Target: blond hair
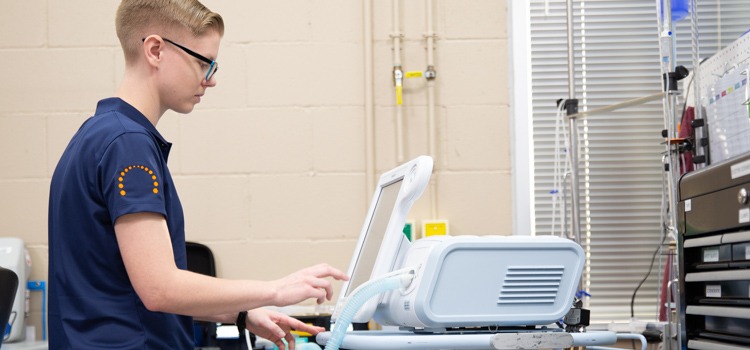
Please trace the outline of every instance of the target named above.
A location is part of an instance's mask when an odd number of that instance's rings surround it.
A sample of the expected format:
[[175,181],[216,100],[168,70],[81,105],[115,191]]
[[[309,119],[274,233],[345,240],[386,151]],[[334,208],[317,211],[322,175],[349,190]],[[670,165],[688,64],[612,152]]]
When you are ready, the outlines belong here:
[[126,62],[131,62],[136,58],[141,47],[143,38],[152,34],[158,34],[167,37],[174,35],[176,31],[182,32],[186,30],[196,37],[202,36],[210,30],[214,30],[222,37],[224,32],[224,25],[222,17],[217,13],[211,11],[197,0],[123,0],[119,6],[116,15],[116,31],[124,53]]

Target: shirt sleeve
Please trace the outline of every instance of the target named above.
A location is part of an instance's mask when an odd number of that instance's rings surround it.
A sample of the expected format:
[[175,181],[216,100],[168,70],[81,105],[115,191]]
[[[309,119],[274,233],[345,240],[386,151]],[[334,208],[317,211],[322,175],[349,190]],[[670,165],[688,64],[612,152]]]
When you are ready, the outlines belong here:
[[133,213],[146,212],[160,213],[166,217],[166,210],[162,180],[164,172],[162,156],[151,136],[143,133],[130,132],[120,135],[108,146],[99,164],[99,175],[103,198],[107,206],[113,224],[120,216]]

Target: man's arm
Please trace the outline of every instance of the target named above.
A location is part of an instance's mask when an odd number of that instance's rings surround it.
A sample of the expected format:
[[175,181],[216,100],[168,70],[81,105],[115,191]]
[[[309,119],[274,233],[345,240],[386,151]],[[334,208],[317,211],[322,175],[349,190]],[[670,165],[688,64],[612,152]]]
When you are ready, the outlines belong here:
[[178,269],[174,261],[174,255],[165,218],[161,214],[151,213],[137,213],[122,216],[115,222],[115,230],[122,257],[130,279],[138,295],[149,310],[196,316],[203,316],[234,313],[238,310],[249,309],[275,302],[272,286],[267,283],[256,281],[239,281],[223,280]]
[[280,306],[294,304],[309,298],[316,298],[319,304],[332,297],[331,283],[325,278],[347,279],[344,273],[325,264],[313,266],[275,281],[266,282],[247,280],[224,280],[179,269],[175,266],[171,242],[165,218],[159,213],[135,213],[119,217],[115,223],[115,230],[120,250],[127,272],[136,292],[149,310],[194,316],[208,319],[221,315],[235,315],[241,310],[249,310],[271,305]]

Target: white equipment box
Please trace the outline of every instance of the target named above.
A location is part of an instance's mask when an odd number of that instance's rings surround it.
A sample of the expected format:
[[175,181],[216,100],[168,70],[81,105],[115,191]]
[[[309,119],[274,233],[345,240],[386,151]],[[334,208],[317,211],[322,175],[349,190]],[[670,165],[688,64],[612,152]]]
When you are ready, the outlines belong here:
[[[0,266],[15,272],[18,277],[19,283],[11,313],[9,322],[10,326],[10,334],[4,341],[11,342],[21,341],[25,339],[26,325],[26,315],[28,311],[27,304],[28,300],[27,283],[30,272],[31,262],[22,240],[17,238],[0,238]],[[3,334],[5,335],[6,325],[2,325]]]
[[571,308],[585,261],[584,249],[571,240],[550,236],[434,236],[415,241],[406,254],[401,267],[415,267],[416,272],[414,280],[405,291],[396,290],[389,292],[378,306],[374,318],[382,325],[400,326],[404,329],[433,332],[444,332],[446,328],[459,327],[548,325],[561,319]]

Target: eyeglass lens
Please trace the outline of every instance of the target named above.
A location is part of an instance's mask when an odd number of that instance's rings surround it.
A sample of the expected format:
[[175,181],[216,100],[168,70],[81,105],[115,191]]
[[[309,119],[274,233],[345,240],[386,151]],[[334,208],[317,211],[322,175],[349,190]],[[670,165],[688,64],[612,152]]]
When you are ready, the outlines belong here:
[[207,70],[205,78],[206,81],[209,81],[217,71],[218,69],[218,64],[216,61],[212,61]]

